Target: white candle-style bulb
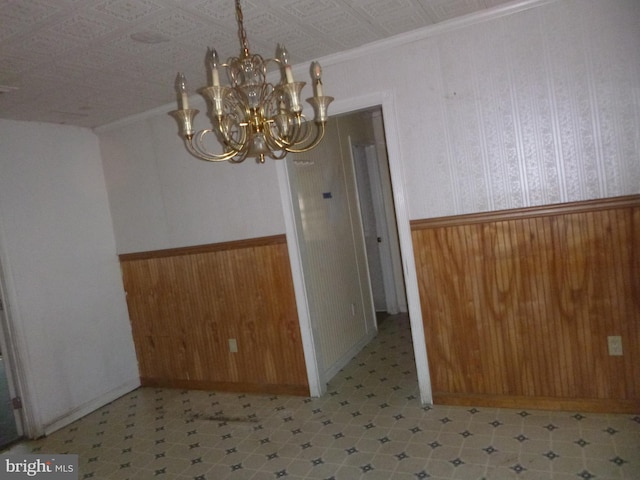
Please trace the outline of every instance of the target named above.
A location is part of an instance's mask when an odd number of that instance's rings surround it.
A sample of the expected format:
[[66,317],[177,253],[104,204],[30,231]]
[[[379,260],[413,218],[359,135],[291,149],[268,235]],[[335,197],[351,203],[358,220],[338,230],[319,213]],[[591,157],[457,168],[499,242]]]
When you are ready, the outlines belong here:
[[321,65],[317,62],[312,62],[312,70],[313,78],[316,80],[321,80],[322,72]]
[[180,95],[181,99],[181,106],[183,110],[189,109],[188,97],[186,81],[184,74],[178,73],[176,80],[176,87],[177,91]]
[[316,90],[316,96],[319,97],[323,96],[322,82],[321,78],[322,74],[322,70],[320,64],[317,62],[313,62],[311,67],[312,73],[312,77],[313,77]]
[[215,49],[211,49],[209,54],[211,69],[212,78],[212,82],[213,86],[219,86],[220,84],[218,67],[219,65],[219,60],[217,52]]
[[281,44],[277,44],[276,54],[278,59],[284,65],[289,65],[289,57],[287,49],[282,45]]
[[284,67],[285,74],[287,83],[293,83],[294,81],[292,72],[291,67],[289,63],[289,55],[287,49],[282,45],[278,44],[277,49],[277,56],[281,63]]

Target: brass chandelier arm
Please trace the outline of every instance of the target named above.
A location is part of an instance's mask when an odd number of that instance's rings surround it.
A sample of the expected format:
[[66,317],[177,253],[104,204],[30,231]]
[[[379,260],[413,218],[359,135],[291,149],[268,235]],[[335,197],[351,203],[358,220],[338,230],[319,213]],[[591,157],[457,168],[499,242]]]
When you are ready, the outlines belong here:
[[301,153],[306,152],[316,147],[322,140],[325,134],[325,122],[316,122],[317,127],[316,131],[316,135],[313,141],[309,144],[303,147],[299,148],[287,148],[287,151],[291,153]]
[[203,152],[199,152],[198,150],[194,148],[192,139],[185,138],[184,142],[188,152],[195,157],[201,160],[212,162],[217,162],[228,161],[230,158],[219,157],[212,154],[208,154]]
[[196,134],[194,147],[197,151],[206,156],[228,160],[232,158],[242,151],[242,142],[239,148],[232,144],[226,139],[227,143],[225,145],[228,151],[220,154],[210,153],[205,145],[204,140],[205,135],[209,134],[213,134],[217,139],[216,135],[218,132],[212,129],[203,129]]
[[228,152],[220,154],[216,154],[208,152],[203,142],[202,138],[207,134],[211,133],[215,134],[214,129],[205,129],[197,132],[197,134],[189,136],[185,136],[184,140],[187,149],[191,154],[200,159],[212,162],[230,161],[235,156],[240,152],[236,150],[231,150]]
[[[303,126],[306,122],[302,115],[298,115],[294,125],[290,127],[292,131],[288,138],[284,138],[273,133],[275,128],[276,131],[278,128],[275,124],[276,122],[272,120],[267,120],[267,128],[265,128],[265,132],[268,143],[275,149],[289,151],[289,148],[297,144],[305,142],[310,136],[309,129]],[[304,135],[300,135],[302,131]]]
[[248,149],[246,149],[239,153],[236,153],[236,156],[234,156],[228,160],[229,162],[234,163],[241,163],[245,160],[249,153]]

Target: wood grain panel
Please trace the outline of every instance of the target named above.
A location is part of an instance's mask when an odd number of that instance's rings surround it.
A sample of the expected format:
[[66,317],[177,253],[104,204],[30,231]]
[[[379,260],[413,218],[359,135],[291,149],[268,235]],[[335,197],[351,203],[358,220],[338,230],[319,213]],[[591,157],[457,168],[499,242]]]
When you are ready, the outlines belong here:
[[[490,213],[484,222],[480,214],[428,221],[412,222],[412,231],[432,385],[436,400],[456,404],[492,404],[498,406],[527,406],[537,408],[564,408],[568,405],[580,405],[585,410],[608,411],[640,411],[640,195],[623,198],[532,208],[527,216],[526,209]],[[607,338],[610,334],[622,336],[624,356],[608,356]]]
[[[122,255],[120,259],[141,378],[144,385],[267,393],[308,394],[308,385],[285,236],[279,236],[234,243]],[[237,339],[238,353],[229,352],[229,339]]]

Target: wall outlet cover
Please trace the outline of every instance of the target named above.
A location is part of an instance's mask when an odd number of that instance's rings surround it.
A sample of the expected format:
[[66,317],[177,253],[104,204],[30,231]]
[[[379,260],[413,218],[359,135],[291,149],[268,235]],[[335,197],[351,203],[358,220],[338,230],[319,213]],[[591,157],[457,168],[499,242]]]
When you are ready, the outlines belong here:
[[622,343],[621,336],[607,336],[608,346],[608,352],[610,356],[622,356],[623,354]]

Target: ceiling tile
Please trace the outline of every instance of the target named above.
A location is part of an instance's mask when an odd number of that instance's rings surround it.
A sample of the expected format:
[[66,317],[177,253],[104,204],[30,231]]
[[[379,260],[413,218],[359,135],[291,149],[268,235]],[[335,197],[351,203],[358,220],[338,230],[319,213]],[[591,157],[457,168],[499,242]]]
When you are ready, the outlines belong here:
[[[240,53],[234,2],[230,0],[0,0],[0,84],[15,86],[21,89],[0,95],[0,117],[24,120],[55,122],[93,127],[173,101],[175,76],[179,70],[187,76],[191,94],[206,82],[205,54],[207,46],[215,47],[223,60]],[[275,56],[276,43],[286,44],[293,63],[302,63],[401,33],[501,4],[507,0],[242,0],[244,23],[251,51],[267,57]],[[160,42],[147,43],[136,39]]]

